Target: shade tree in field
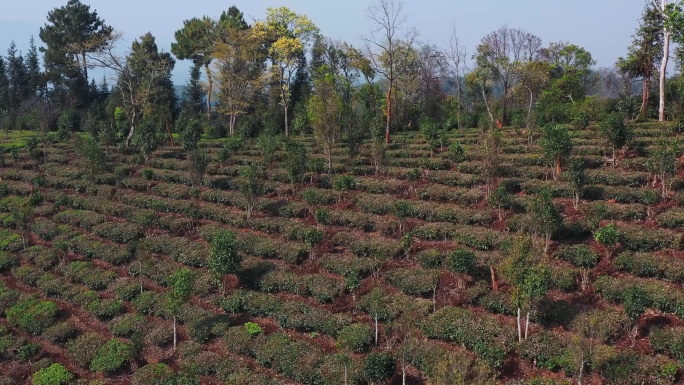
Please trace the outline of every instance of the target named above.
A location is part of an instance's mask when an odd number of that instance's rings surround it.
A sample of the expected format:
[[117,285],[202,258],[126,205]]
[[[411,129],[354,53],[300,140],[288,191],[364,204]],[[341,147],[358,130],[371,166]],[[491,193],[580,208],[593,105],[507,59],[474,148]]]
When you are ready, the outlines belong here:
[[660,181],[661,198],[668,198],[672,183],[672,179],[677,173],[680,167],[680,158],[682,151],[676,139],[670,139],[662,142],[649,152],[646,162],[646,168],[653,176],[653,181],[652,185],[656,186],[656,181]]
[[364,311],[373,319],[374,325],[374,344],[378,345],[379,329],[379,321],[387,319],[391,314],[387,308],[389,301],[386,297],[386,295],[381,288],[376,287],[367,294],[361,298],[356,306]]
[[623,149],[633,138],[633,130],[625,121],[623,115],[617,112],[605,114],[603,119],[599,123],[599,127],[601,135],[605,139],[607,144],[612,150],[612,155],[611,162],[614,169],[617,165],[617,152]]
[[333,73],[320,73],[314,80],[314,92],[308,102],[307,109],[309,120],[313,129],[313,133],[317,142],[323,149],[327,159],[328,173],[332,168],[332,154],[335,144],[339,141],[340,135],[341,117],[342,103],[335,87]]
[[553,177],[555,181],[561,173],[562,167],[570,155],[573,145],[568,129],[562,125],[556,124],[550,124],[542,127],[542,136],[539,141],[545,160],[551,165]]
[[193,272],[187,268],[183,268],[173,273],[169,278],[171,292],[168,293],[166,306],[173,319],[173,349],[176,350],[177,342],[177,334],[176,319],[181,309],[182,305],[188,301],[191,295],[195,277]]
[[239,270],[242,260],[242,256],[238,251],[238,242],[234,233],[226,230],[220,230],[212,236],[210,244],[210,253],[208,261],[208,266],[215,280],[220,283],[221,294],[225,296],[225,279],[227,274],[235,274]]
[[544,254],[548,252],[553,234],[562,227],[563,221],[560,210],[554,204],[550,189],[544,187],[534,198],[528,208],[528,213],[530,225],[530,232],[536,237],[541,237],[543,242],[543,248]]
[[583,159],[578,158],[574,158],[569,161],[568,171],[566,176],[570,183],[573,193],[573,207],[578,210],[580,198],[587,180],[585,169],[585,164]]
[[[542,263],[539,253],[535,249],[531,239],[524,237],[517,237],[511,241],[505,250],[506,258],[503,266],[502,271],[507,281],[512,287],[512,296],[517,308],[517,329],[519,343],[528,338],[529,322],[530,314],[534,301],[546,294],[550,287],[550,272],[546,266]],[[527,312],[524,331],[523,335],[521,316],[521,308],[526,308]]]

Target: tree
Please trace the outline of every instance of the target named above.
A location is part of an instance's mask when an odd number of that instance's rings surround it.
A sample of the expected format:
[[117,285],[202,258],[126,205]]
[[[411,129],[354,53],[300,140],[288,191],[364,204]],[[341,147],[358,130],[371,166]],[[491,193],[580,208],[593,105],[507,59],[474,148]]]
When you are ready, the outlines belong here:
[[658,5],[658,0],[652,0],[654,7],[660,14],[662,18],[662,51],[659,75],[659,121],[665,121],[665,91],[666,73],[668,65],[671,35],[671,30],[673,17],[672,13],[673,9],[668,6],[668,0],[660,0]]
[[22,103],[26,100],[29,92],[27,73],[27,69],[22,55],[17,51],[16,44],[12,41],[7,51],[5,71],[5,75],[7,79],[7,107],[10,113],[10,121],[13,126],[16,122],[16,119],[20,111]]
[[623,116],[619,113],[616,112],[607,114],[599,123],[599,127],[601,134],[612,149],[612,160],[613,168],[615,168],[617,164],[616,152],[623,149],[624,146],[631,141],[633,134],[631,127],[626,124]]
[[291,185],[293,194],[296,184],[301,182],[306,171],[308,159],[306,149],[301,142],[294,140],[287,140],[284,142],[285,158],[283,162],[283,167],[287,172]]
[[190,75],[183,92],[182,110],[194,117],[198,117],[201,113],[205,111],[206,107],[204,103],[207,95],[204,91],[200,81],[201,72],[200,71],[201,67],[197,64],[193,64],[190,71]]
[[408,70],[401,61],[407,57],[406,52],[411,49],[417,34],[414,30],[408,31],[403,40],[400,36],[406,17],[403,13],[403,3],[397,0],[379,0],[368,8],[367,13],[369,18],[376,27],[371,33],[370,37],[364,38],[370,61],[374,72],[383,76],[387,81],[387,88],[385,96],[385,113],[386,117],[385,128],[385,143],[390,144],[390,133],[393,116],[393,105],[396,98],[395,85],[398,77]]
[[188,168],[190,172],[190,176],[191,182],[193,187],[198,187],[202,185],[207,168],[209,164],[209,158],[204,150],[200,148],[196,148],[189,154],[188,159]]
[[607,251],[607,258],[610,259],[616,248],[621,239],[621,235],[618,229],[615,224],[611,223],[600,228],[596,231],[594,235],[594,239],[601,244],[606,247]]
[[646,117],[652,79],[656,72],[656,63],[662,61],[663,47],[664,42],[662,32],[663,24],[663,20],[659,11],[652,4],[646,3],[642,16],[640,25],[633,37],[632,43],[628,50],[628,54],[626,58],[620,57],[616,64],[620,72],[632,79],[636,78],[642,80],[642,102],[640,110],[640,116]]
[[374,321],[374,337],[375,345],[378,345],[378,340],[379,328],[378,324],[380,319],[384,319],[388,317],[387,300],[381,289],[376,287],[363,297],[362,297],[357,306],[370,315]]
[[646,163],[646,169],[653,174],[653,185],[655,185],[657,179],[660,179],[661,189],[661,197],[667,199],[672,182],[670,180],[677,172],[680,164],[679,159],[681,155],[681,151],[678,144],[678,140],[670,139],[659,144],[654,150],[650,151]]
[[41,28],[39,35],[46,46],[39,49],[44,53],[44,61],[46,72],[50,81],[54,84],[58,91],[64,86],[68,88],[72,102],[76,101],[76,107],[84,107],[89,103],[88,86],[88,68],[93,64],[89,62],[89,54],[96,53],[106,48],[114,37],[113,29],[104,22],[98,15],[96,11],[91,11],[89,5],[83,4],[78,0],[69,0],[66,5],[48,12],[47,19],[48,23]]
[[493,190],[500,163],[501,147],[500,149],[501,136],[497,128],[491,128],[481,132],[479,140],[482,147],[484,155],[483,174],[486,184],[485,197],[489,198]]
[[622,300],[626,313],[632,322],[632,336],[636,337],[638,330],[638,318],[645,312],[647,308],[652,302],[647,292],[639,286],[630,286],[623,291]]
[[211,238],[211,250],[208,262],[208,266],[213,276],[220,284],[222,295],[225,295],[225,276],[228,274],[234,274],[238,271],[243,257],[238,252],[238,242],[233,232],[225,230],[220,230]]
[[[524,238],[520,237],[513,240],[505,251],[507,255],[503,270],[505,276],[507,280],[513,287],[512,293],[513,299],[517,306],[517,322],[518,338],[521,343],[528,335],[530,310],[533,301],[542,296],[549,290],[550,284],[550,272],[544,265],[540,263],[540,258],[535,253],[532,242],[529,238]],[[521,307],[527,307],[527,313],[525,325],[524,336],[521,323]]]
[[544,253],[548,252],[552,235],[562,226],[562,215],[554,205],[550,189],[544,187],[533,200],[529,208],[529,212],[532,230],[536,234],[542,236],[544,241]]
[[237,118],[241,115],[246,114],[253,103],[253,99],[263,87],[264,78],[263,73],[267,52],[264,47],[267,37],[259,29],[247,28],[234,28],[230,24],[220,23],[213,53],[215,61],[210,71],[212,77],[216,81],[219,105],[219,111],[228,116],[229,135],[234,135]]
[[363,363],[365,377],[369,380],[372,385],[383,381],[391,377],[395,370],[395,363],[394,359],[391,355],[383,353],[369,353],[366,357]]
[[502,124],[507,124],[508,103],[511,97],[511,91],[517,81],[516,68],[526,62],[532,61],[541,47],[541,39],[521,29],[515,29],[504,26],[498,30],[491,33],[482,39],[476,50],[475,58],[478,66],[488,71],[492,80],[496,82],[501,92],[501,105],[502,115],[501,120]]
[[124,56],[117,54],[116,43],[121,40],[122,35],[114,32],[113,36],[102,50],[95,55],[88,57],[100,66],[113,71],[117,77],[116,88],[118,92],[116,96],[117,102],[121,104],[121,117],[125,116],[127,123],[130,127],[126,140],[126,146],[130,146],[137,127],[144,120],[146,132],[142,132],[141,139],[145,144],[155,144],[160,129],[172,115],[176,102],[176,98],[170,74],[176,62],[169,53],[159,51],[153,35],[149,32],[133,42],[130,51]]
[[213,46],[215,39],[217,24],[214,20],[206,16],[202,18],[192,18],[183,22],[183,28],[175,32],[175,42],[171,43],[171,51],[178,59],[182,60],[189,59],[193,61],[195,67],[204,66],[206,72],[208,83],[208,91],[206,94],[206,110],[209,114],[211,110],[211,98],[213,90],[213,78],[210,69],[210,65],[213,58]]
[[528,137],[532,138],[532,110],[535,103],[539,98],[544,89],[549,84],[551,69],[549,64],[540,60],[532,60],[521,63],[517,63],[514,72],[519,79],[519,88],[523,88],[529,96],[526,124],[527,129],[529,130]]
[[578,207],[580,198],[583,190],[586,183],[586,177],[584,161],[581,159],[573,159],[569,162],[569,166],[567,175],[571,185],[573,192],[574,197],[573,201],[573,205],[576,210]]
[[171,289],[167,298],[167,307],[173,318],[173,349],[176,350],[177,342],[177,335],[176,318],[182,305],[188,301],[191,295],[194,282],[194,274],[189,268],[183,268],[173,273],[169,278],[170,287]]
[[457,105],[456,118],[457,116],[457,124],[459,128],[463,126],[463,123],[461,118],[462,104],[462,99],[464,88],[463,78],[465,74],[466,68],[467,51],[465,47],[461,45],[456,34],[456,28],[454,25],[449,43],[448,56],[450,64],[451,78],[456,85]]
[[255,23],[254,27],[260,35],[264,36],[273,41],[269,49],[269,56],[272,62],[271,72],[277,84],[281,104],[284,113],[285,135],[289,137],[289,110],[291,99],[291,86],[294,76],[302,66],[303,62],[301,58],[306,50],[306,46],[320,31],[307,16],[295,13],[286,7],[273,8],[268,7],[266,21]]
[[250,165],[245,168],[241,169],[239,173],[240,178],[239,185],[239,189],[245,199],[246,214],[248,220],[251,216],[252,212],[259,196],[263,194],[263,181],[260,170],[256,165]]
[[552,167],[552,172],[554,180],[560,175],[563,163],[570,155],[573,145],[567,128],[558,124],[550,124],[542,127],[542,137],[539,142],[543,152],[544,157],[548,163],[551,163]]
[[552,107],[562,106],[569,103],[574,104],[585,97],[589,89],[598,79],[596,75],[591,69],[595,62],[591,54],[582,47],[566,42],[551,43],[548,47],[539,50],[539,59],[547,63],[551,69],[549,83],[540,98],[540,103],[546,107]]
[[41,72],[38,53],[33,36],[31,36],[29,44],[29,50],[26,56],[26,73],[28,88],[27,96],[32,97],[38,96],[40,97],[44,96],[46,92],[44,78]]
[[332,168],[332,152],[334,147],[340,136],[340,113],[342,105],[336,90],[334,86],[332,73],[323,74],[314,80],[315,87],[314,92],[307,105],[307,111],[316,140],[323,148],[327,158],[328,170],[330,172]]

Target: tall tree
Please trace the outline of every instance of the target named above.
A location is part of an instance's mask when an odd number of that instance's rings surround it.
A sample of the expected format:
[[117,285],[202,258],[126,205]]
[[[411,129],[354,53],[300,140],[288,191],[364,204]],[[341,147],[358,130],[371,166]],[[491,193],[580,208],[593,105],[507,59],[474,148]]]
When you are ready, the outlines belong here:
[[660,14],[663,21],[662,26],[662,53],[659,74],[659,121],[665,121],[665,88],[666,74],[669,57],[671,34],[671,14],[672,8],[668,8],[668,0],[652,0],[654,7]]
[[39,49],[44,53],[44,62],[46,71],[51,82],[58,88],[65,86],[69,89],[71,102],[78,104],[88,102],[87,88],[88,82],[88,54],[98,52],[107,46],[112,37],[113,29],[104,22],[98,15],[96,11],[91,11],[90,6],[83,4],[78,0],[69,0],[66,5],[48,12],[47,23],[40,30],[39,36],[46,46]]
[[522,63],[532,61],[541,47],[541,38],[522,30],[504,26],[489,34],[482,39],[476,50],[475,58],[478,66],[487,69],[491,77],[496,83],[501,93],[501,120],[505,125],[507,121],[508,104],[510,100],[512,90],[518,80],[515,69]]
[[220,112],[228,116],[229,134],[234,135],[237,117],[247,113],[253,102],[255,95],[262,89],[263,77],[266,55],[264,47],[264,37],[252,28],[233,28],[234,24],[243,25],[237,21],[221,23],[221,35],[216,41],[213,55],[215,60],[210,72],[215,80],[219,104],[218,108]]
[[314,136],[319,144],[323,147],[327,158],[328,167],[329,173],[332,167],[332,151],[335,144],[339,140],[340,132],[340,113],[342,106],[340,98],[335,88],[332,73],[321,74],[314,82],[315,86],[314,94],[310,99],[307,107],[309,118],[314,132]]
[[14,124],[22,103],[27,99],[29,88],[28,86],[27,71],[23,56],[17,50],[16,45],[13,40],[8,49],[6,57],[7,61],[5,73],[8,80],[8,105],[10,113],[10,121]]
[[385,142],[390,143],[390,133],[393,116],[393,102],[395,98],[395,86],[397,78],[406,71],[406,66],[402,65],[401,59],[406,57],[405,50],[411,49],[417,34],[414,30],[409,30],[404,36],[400,36],[407,17],[403,13],[403,3],[397,0],[379,0],[367,9],[367,15],[376,27],[369,37],[365,38],[367,51],[375,72],[384,77],[387,81],[386,102]]
[[[104,50],[88,57],[99,65],[111,70],[116,74],[117,78],[116,88],[118,92],[117,96],[117,102],[121,103],[123,114],[130,128],[126,140],[126,145],[130,146],[138,125],[146,118],[146,126],[152,130],[158,130],[172,114],[175,107],[176,98],[171,79],[171,75],[175,62],[169,53],[159,51],[153,35],[148,33],[135,40],[126,55],[119,55],[116,50],[116,43],[121,39],[121,35],[117,33],[109,42]],[[155,138],[154,132],[145,132],[143,137],[151,139]]]
[[269,50],[269,56],[272,62],[271,71],[279,89],[280,103],[284,113],[285,135],[289,135],[289,109],[291,101],[291,86],[295,75],[302,66],[303,62],[301,58],[310,43],[320,31],[307,16],[298,14],[285,7],[267,8],[267,16],[265,22],[257,22],[254,27],[256,31],[267,39],[273,40]]
[[551,43],[548,47],[544,48],[539,51],[539,58],[548,63],[551,67],[551,80],[549,85],[543,93],[544,98],[553,103],[574,103],[584,97],[590,87],[594,84],[597,79],[591,68],[595,63],[591,53],[582,47],[565,42],[559,42],[557,43]]
[[196,117],[206,109],[205,104],[205,97],[206,95],[200,82],[201,68],[196,62],[191,68],[190,75],[183,92],[183,96],[182,109],[187,113],[195,117]]
[[626,58],[619,57],[617,64],[619,71],[630,78],[642,80],[642,102],[640,110],[640,114],[642,117],[646,116],[650,94],[651,82],[656,72],[657,63],[662,60],[663,46],[664,43],[662,31],[663,25],[663,20],[657,9],[652,6],[652,4],[646,3],[641,20],[640,25],[633,37],[632,43],[628,50],[628,54]]
[[29,95],[32,96],[43,95],[45,92],[43,78],[41,71],[38,52],[32,35],[30,39],[29,49],[26,58],[27,81],[29,90],[28,91]]
[[185,304],[190,299],[194,282],[194,275],[190,269],[186,268],[174,272],[169,278],[171,290],[168,294],[167,303],[167,307],[173,318],[173,348],[175,352],[177,342],[177,333],[176,320],[183,304]]
[[205,16],[201,18],[194,18],[184,21],[183,28],[175,32],[175,36],[176,42],[171,43],[171,52],[180,60],[191,59],[196,66],[204,66],[207,77],[208,88],[206,102],[206,111],[211,112],[211,97],[213,90],[213,78],[210,69],[210,65],[213,58],[213,46],[215,38],[217,22],[210,18]]
[[237,272],[241,264],[242,258],[238,251],[238,241],[234,233],[226,230],[220,230],[215,234],[211,240],[211,249],[208,261],[208,266],[213,276],[220,284],[221,290],[221,294],[225,296],[225,279],[227,274],[233,274]]

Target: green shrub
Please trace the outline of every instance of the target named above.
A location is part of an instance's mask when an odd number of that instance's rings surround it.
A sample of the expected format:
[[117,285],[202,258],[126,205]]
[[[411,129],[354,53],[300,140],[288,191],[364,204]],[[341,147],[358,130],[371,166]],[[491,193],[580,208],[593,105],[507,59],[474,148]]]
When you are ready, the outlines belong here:
[[558,255],[560,258],[569,262],[576,266],[586,268],[592,268],[599,262],[599,255],[588,247],[587,245],[581,244],[579,245],[574,245],[562,248],[558,251]]
[[6,310],[7,321],[13,326],[18,327],[32,335],[39,335],[48,327],[55,323],[55,318],[59,309],[55,303],[48,301],[42,301],[36,297],[32,296],[28,296],[23,298],[16,302],[13,306]]
[[518,349],[519,354],[524,358],[535,363],[538,368],[553,370],[557,368],[562,364],[564,351],[563,346],[563,341],[553,333],[545,331],[532,335],[521,343]]
[[40,370],[33,374],[32,379],[32,385],[66,385],[70,383],[73,379],[74,375],[70,372],[63,366],[57,363],[54,363],[48,367]]
[[56,324],[49,327],[42,333],[42,337],[47,340],[53,342],[65,342],[70,339],[74,337],[79,330],[71,321],[67,320]]
[[381,382],[391,377],[395,370],[395,364],[394,357],[385,353],[369,353],[366,357],[363,363],[365,377],[372,382]]
[[476,256],[473,252],[465,249],[458,249],[451,252],[447,255],[447,259],[446,264],[449,269],[455,272],[464,274],[473,275],[477,268],[475,260]]
[[83,368],[88,368],[96,355],[99,349],[104,343],[104,338],[100,334],[93,332],[88,332],[72,340],[67,343],[67,350],[71,360]]
[[253,322],[248,322],[244,324],[246,332],[252,337],[254,337],[263,333],[263,329],[257,324]]
[[131,380],[131,385],[165,385],[174,383],[175,375],[172,369],[163,363],[151,363],[144,366],[133,373]]
[[111,372],[120,369],[124,363],[134,360],[134,351],[132,345],[113,339],[107,342],[98,349],[90,364],[90,370],[101,372]]
[[438,250],[434,249],[427,249],[416,253],[415,258],[417,260],[421,267],[429,269],[438,269],[444,266],[446,258],[445,254]]
[[391,283],[405,293],[411,295],[426,296],[433,293],[436,289],[439,279],[439,271],[410,268],[406,269],[399,269],[391,271],[387,275]]
[[354,352],[361,353],[365,351],[370,346],[373,341],[374,335],[374,329],[364,324],[356,323],[345,327],[338,333],[337,342],[338,346],[348,349]]
[[669,355],[671,357],[680,361],[684,361],[684,327],[672,327],[670,328],[656,328],[650,331],[649,339],[652,347],[657,352]]

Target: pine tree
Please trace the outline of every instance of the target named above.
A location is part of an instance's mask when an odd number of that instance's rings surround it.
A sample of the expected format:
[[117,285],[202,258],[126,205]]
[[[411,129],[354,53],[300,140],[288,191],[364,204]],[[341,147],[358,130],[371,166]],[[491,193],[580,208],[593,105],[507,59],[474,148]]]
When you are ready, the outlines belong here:
[[205,92],[200,82],[201,70],[201,66],[195,63],[190,70],[190,77],[183,91],[183,95],[182,110],[194,116],[198,115],[206,110],[205,99]]
[[33,36],[31,36],[29,50],[26,56],[26,67],[27,71],[28,93],[31,96],[45,96],[45,86],[43,82],[39,60],[39,56],[35,44]]

